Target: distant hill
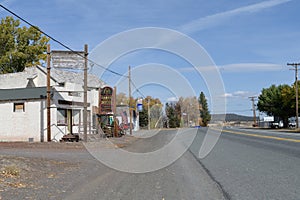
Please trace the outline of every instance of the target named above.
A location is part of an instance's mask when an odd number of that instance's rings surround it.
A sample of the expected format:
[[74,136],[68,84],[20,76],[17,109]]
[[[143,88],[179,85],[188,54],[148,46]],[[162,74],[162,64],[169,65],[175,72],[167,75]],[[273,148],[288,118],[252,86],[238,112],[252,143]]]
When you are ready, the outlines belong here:
[[212,120],[215,121],[224,121],[224,117],[225,119],[225,121],[253,121],[253,117],[249,116],[238,115],[236,114],[229,113],[227,114],[212,114]]

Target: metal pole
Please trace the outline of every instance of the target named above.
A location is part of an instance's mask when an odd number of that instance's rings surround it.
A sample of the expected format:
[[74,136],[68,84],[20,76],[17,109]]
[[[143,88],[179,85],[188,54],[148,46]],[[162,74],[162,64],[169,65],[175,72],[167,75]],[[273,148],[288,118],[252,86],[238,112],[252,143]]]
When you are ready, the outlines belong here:
[[[50,108],[51,104],[51,94],[50,77],[50,68],[51,70],[50,61],[51,57],[50,52],[50,44],[48,44],[47,47],[47,141],[50,142],[51,140],[51,112]],[[44,140],[43,137],[42,140]]]
[[129,86],[129,104],[128,102],[129,106],[129,109],[130,123],[129,127],[130,131],[130,135],[132,135],[132,116],[131,101],[131,68],[129,65],[128,72],[128,78],[129,82],[128,80]]
[[84,142],[87,142],[87,62],[88,50],[88,46],[89,45],[85,44],[84,49],[84,101],[83,118],[83,122],[84,130],[83,128],[84,134]]
[[296,102],[296,128],[299,128],[299,121],[298,119],[299,115],[298,111],[299,113],[298,108],[298,65],[300,65],[300,63],[287,63],[288,66],[292,66],[295,67],[295,88],[296,92],[295,90]]

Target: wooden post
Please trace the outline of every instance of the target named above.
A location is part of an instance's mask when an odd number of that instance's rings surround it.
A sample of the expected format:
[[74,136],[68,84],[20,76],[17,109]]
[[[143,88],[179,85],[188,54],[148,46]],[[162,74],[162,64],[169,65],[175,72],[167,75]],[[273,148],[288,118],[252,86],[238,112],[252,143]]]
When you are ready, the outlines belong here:
[[50,77],[50,68],[51,70],[50,63],[51,56],[50,53],[50,44],[48,44],[47,47],[47,141],[50,142],[51,140],[51,112],[50,108],[51,104],[51,94]]
[[118,124],[116,120],[117,119],[116,116],[116,85],[113,90],[113,100],[112,105],[113,107],[112,111],[113,109],[114,123],[114,137],[118,137]]
[[83,128],[84,134],[84,142],[87,142],[87,60],[88,52],[88,48],[87,44],[85,44],[84,49],[84,61],[85,59],[84,64],[84,101],[83,118],[83,122],[84,130]]
[[131,68],[129,65],[128,74],[129,92],[129,104],[128,102],[129,107],[129,111],[130,121],[129,123],[130,135],[132,135],[132,116],[131,101]]
[[150,114],[150,98],[147,98],[147,102],[148,116],[148,130],[152,129],[151,128],[150,125],[151,127]]
[[288,66],[293,66],[295,69],[294,68],[295,72],[295,91],[296,95],[295,93],[296,99],[296,127],[298,130],[299,126],[299,121],[298,116],[299,118],[299,114],[298,103],[299,105],[298,98],[298,66],[300,66],[300,63],[287,63]]

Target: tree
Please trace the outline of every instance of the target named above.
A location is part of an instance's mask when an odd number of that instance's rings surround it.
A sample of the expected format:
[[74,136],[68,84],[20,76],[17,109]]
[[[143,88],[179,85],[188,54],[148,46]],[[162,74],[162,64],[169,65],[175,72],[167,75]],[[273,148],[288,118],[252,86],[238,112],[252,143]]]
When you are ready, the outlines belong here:
[[181,107],[179,103],[178,102],[176,103],[166,103],[165,112],[167,117],[168,123],[168,127],[171,128],[176,128],[180,127],[181,117]]
[[265,113],[270,116],[274,116],[275,119],[282,119],[286,127],[288,123],[288,118],[295,115],[295,93],[293,88],[288,85],[284,84],[286,85],[278,85],[280,86],[273,85],[268,88],[263,88],[259,97],[258,98],[258,102],[257,106],[258,110]]
[[199,104],[197,98],[198,97],[192,96],[194,97],[189,97],[183,98],[185,97],[180,97],[178,103],[180,104],[182,113],[183,115],[183,126],[189,126],[193,124],[194,125],[198,125],[199,121],[198,122],[200,114],[199,113]]
[[175,121],[176,119],[175,123],[176,127],[180,127],[181,123],[182,114],[181,109],[181,105],[177,102],[174,107],[175,113]]
[[116,96],[116,105],[128,105],[128,99],[129,99],[126,95],[125,93],[121,92],[122,93],[118,93]]
[[200,112],[201,124],[199,125],[206,126],[207,126],[209,121],[211,120],[211,116],[208,108],[207,100],[203,92],[201,92],[199,98],[198,97],[199,107]]
[[162,106],[161,102],[158,98],[154,98],[150,96],[147,96],[147,97],[143,99],[143,109],[140,113],[139,111],[139,123],[141,127],[148,127],[148,107],[150,110],[150,122],[151,128],[155,128],[155,125],[158,120],[162,120],[158,118],[162,117],[161,116],[161,111],[160,113]]
[[145,128],[148,127],[148,115],[147,110],[143,109],[140,113],[139,111],[139,125],[141,128]]
[[23,71],[26,67],[32,66],[40,64],[41,61],[46,59],[46,55],[47,45],[49,39],[41,34],[37,27],[20,27],[20,21],[15,19],[9,16],[1,20],[0,27],[0,74],[8,73],[17,72]]

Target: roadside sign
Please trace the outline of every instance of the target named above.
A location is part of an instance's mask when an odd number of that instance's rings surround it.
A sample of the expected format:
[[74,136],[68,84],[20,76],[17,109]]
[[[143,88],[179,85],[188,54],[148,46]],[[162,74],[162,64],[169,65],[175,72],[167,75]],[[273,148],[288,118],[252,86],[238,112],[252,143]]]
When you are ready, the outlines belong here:
[[274,120],[274,116],[266,116],[265,118],[264,116],[264,121],[267,122],[273,122]]
[[112,102],[113,88],[107,86],[102,88],[101,87],[100,98],[100,114],[104,114],[111,113],[112,111]]

